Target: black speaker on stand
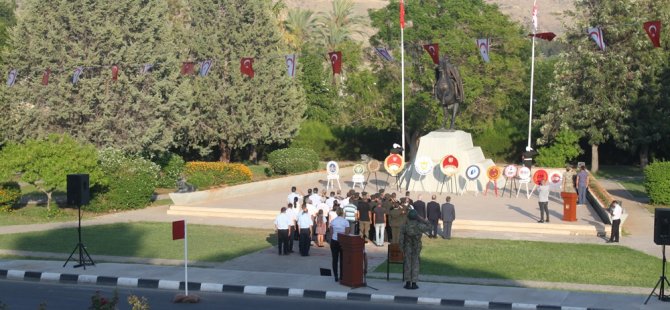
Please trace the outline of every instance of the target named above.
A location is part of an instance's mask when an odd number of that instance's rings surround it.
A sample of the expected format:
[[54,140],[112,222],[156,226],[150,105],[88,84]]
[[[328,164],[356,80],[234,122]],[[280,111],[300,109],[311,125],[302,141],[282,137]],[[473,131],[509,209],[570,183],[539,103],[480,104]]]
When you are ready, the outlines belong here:
[[85,270],[87,265],[96,265],[87,251],[85,246],[82,241],[81,226],[81,206],[88,204],[90,197],[89,174],[69,174],[67,177],[67,201],[68,205],[76,205],[78,210],[78,242],[63,266],[64,268],[73,257],[75,252],[78,252],[79,259],[78,264],[74,265],[74,268],[83,267]]
[[[666,268],[667,262],[666,257],[665,246],[670,244],[670,208],[655,208],[654,233],[654,242],[658,245],[662,245],[662,273],[654,288],[644,303],[645,305],[653,295],[657,295],[659,300],[664,301],[670,301],[670,296],[665,295],[665,284],[670,288],[670,283],[666,276]],[[659,293],[656,294],[656,289],[659,288]]]

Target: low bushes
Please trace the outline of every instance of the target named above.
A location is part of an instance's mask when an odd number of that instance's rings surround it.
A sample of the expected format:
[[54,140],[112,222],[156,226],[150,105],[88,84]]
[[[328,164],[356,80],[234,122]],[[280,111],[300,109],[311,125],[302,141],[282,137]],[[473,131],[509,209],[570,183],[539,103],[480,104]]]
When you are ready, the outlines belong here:
[[650,164],[644,169],[645,177],[645,187],[650,199],[651,204],[655,204],[670,205],[670,191],[667,190],[670,188],[670,162],[655,162]]
[[234,163],[212,162],[187,162],[184,173],[188,182],[193,185],[198,189],[204,189],[209,187],[223,184],[232,185],[250,181],[252,178],[252,172],[246,165]]
[[315,151],[305,148],[286,148],[273,151],[273,152],[268,155],[268,161],[274,173],[281,174],[290,174],[314,170],[318,168],[319,158]]
[[179,179],[185,168],[185,162],[182,157],[176,154],[172,153],[166,153],[157,159],[156,162],[161,168],[158,180],[157,186],[163,188],[176,188],[176,183]]
[[14,205],[18,203],[21,197],[21,190],[19,184],[16,182],[4,182],[0,184],[0,212],[6,211],[10,211]]

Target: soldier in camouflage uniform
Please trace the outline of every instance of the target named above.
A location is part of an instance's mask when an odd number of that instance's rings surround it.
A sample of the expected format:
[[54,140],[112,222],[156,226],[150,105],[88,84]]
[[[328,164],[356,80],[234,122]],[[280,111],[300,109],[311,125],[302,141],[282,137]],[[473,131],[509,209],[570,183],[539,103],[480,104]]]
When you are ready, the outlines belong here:
[[405,223],[407,218],[406,213],[406,208],[402,205],[393,205],[391,209],[388,214],[389,214],[389,225],[391,229],[391,243],[399,243],[399,237],[401,228]]
[[430,230],[430,226],[426,220],[418,216],[417,212],[413,209],[408,212],[407,222],[402,226],[399,240],[400,246],[403,252],[404,260],[404,279],[406,280],[405,289],[418,289],[416,282],[418,281],[419,267],[419,259],[422,246],[421,236]]

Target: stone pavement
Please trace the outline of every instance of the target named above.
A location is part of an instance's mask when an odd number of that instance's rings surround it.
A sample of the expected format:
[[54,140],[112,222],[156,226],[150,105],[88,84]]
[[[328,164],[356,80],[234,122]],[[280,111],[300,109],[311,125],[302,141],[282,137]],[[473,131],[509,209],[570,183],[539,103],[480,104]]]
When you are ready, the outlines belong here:
[[[233,291],[254,294],[267,294],[344,299],[361,299],[375,301],[438,304],[459,304],[475,307],[495,307],[533,309],[548,306],[556,308],[653,309],[667,309],[670,305],[652,298],[647,306],[641,306],[651,289],[639,288],[530,281],[421,276],[420,290],[403,290],[398,275],[392,275],[391,281],[386,281],[385,274],[373,273],[369,275],[368,284],[378,290],[367,288],[350,289],[334,282],[331,277],[318,277],[318,269],[331,267],[328,247],[313,249],[310,257],[290,256],[276,256],[275,249],[271,248],[223,263],[190,262],[197,267],[189,267],[189,287],[206,291]],[[181,261],[101,256],[91,253],[97,264],[86,269],[61,266],[68,254],[24,252],[2,250],[1,254],[41,257],[46,260],[0,260],[0,278],[132,286],[143,286],[173,289],[184,288],[184,270]],[[506,197],[474,197],[470,194],[463,196],[455,196],[458,217],[480,216],[485,218],[536,223],[536,199],[518,199]],[[85,219],[82,225],[96,225],[120,222],[149,221],[169,222],[185,218],[192,224],[222,225],[267,228],[272,227],[272,221],[267,219],[234,217],[208,217],[169,215],[167,206],[161,206]],[[643,207],[629,198],[622,197],[629,216],[624,225],[627,234],[621,239],[621,244],[656,256],[660,256],[660,248],[652,243],[653,219]],[[283,186],[265,191],[259,196],[257,190],[237,197],[202,203],[238,209],[250,208],[276,212],[283,203],[291,184],[303,188],[315,186],[286,178]],[[573,235],[466,230],[456,229],[457,237],[490,238],[560,242],[603,243],[603,238],[593,235]],[[13,233],[76,226],[76,222],[33,225],[20,225],[0,227],[0,233]],[[371,269],[384,262],[386,249],[368,246]],[[553,221],[559,222],[561,206],[554,197],[549,205]],[[590,211],[582,210],[578,215],[581,226],[595,221]],[[618,185],[614,182],[602,182],[608,190]],[[264,187],[261,183],[254,186]]]

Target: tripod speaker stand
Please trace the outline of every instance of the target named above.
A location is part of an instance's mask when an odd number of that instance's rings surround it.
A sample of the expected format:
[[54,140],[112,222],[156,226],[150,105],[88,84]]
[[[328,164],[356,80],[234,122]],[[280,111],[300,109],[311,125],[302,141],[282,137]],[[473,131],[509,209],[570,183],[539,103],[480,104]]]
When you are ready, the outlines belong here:
[[[647,304],[652,295],[657,295],[659,300],[664,301],[670,301],[670,296],[665,294],[665,285],[667,284],[668,287],[670,287],[670,283],[666,276],[666,259],[665,244],[662,247],[663,255],[662,264],[662,273],[659,279],[654,288],[650,294],[645,301],[644,304]],[[659,293],[657,294],[655,293],[657,288],[659,288]]]
[[85,246],[82,241],[81,234],[81,206],[78,206],[78,229],[77,227],[78,235],[78,242],[77,244],[64,264],[63,267],[65,267],[69,261],[73,258],[74,254],[78,251],[78,264],[73,266],[74,268],[83,267],[85,270],[87,265],[95,265],[95,263],[92,259],[87,251]]
[[69,174],[67,177],[67,203],[70,205],[76,205],[78,209],[78,226],[77,230],[78,234],[78,242],[63,266],[64,268],[70,260],[73,259],[75,252],[78,252],[78,264],[73,266],[75,268],[82,267],[85,269],[87,265],[95,265],[82,241],[81,224],[81,206],[87,204],[90,198],[89,191],[89,174]]

